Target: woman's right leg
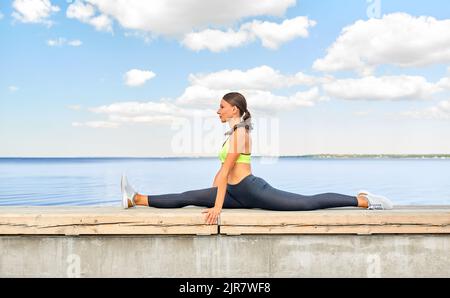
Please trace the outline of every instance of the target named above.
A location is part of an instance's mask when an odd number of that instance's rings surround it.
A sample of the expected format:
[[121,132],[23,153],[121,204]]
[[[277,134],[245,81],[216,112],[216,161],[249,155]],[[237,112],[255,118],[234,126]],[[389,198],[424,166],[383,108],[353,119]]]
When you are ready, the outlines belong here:
[[[217,192],[218,187],[211,187],[202,189],[186,191],[181,193],[176,193],[153,195],[144,196],[147,200],[147,206],[151,207],[162,208],[179,208],[191,205],[207,207],[213,207],[215,203]],[[241,208],[243,207],[240,202],[234,199],[227,190],[222,208]]]

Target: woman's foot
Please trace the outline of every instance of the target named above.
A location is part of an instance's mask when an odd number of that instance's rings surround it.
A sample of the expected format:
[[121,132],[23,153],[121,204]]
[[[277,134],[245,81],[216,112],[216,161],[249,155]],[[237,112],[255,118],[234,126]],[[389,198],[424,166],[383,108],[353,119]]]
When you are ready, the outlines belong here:
[[[373,194],[365,190],[359,190],[357,198],[364,197],[367,201],[367,207],[365,208],[372,210],[386,210],[393,209],[393,203],[387,198],[383,196]],[[358,201],[359,203],[359,198]]]

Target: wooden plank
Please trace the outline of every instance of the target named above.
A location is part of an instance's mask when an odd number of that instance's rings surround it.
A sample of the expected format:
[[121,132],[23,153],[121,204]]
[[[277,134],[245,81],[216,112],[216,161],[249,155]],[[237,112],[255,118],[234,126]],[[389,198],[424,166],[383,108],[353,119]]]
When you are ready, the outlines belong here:
[[392,210],[370,210],[359,208],[334,208],[310,211],[267,211],[259,209],[244,210],[240,209],[229,209],[222,212],[220,219],[220,233],[229,235],[252,234],[367,234],[384,233],[388,234],[397,233],[450,233],[450,206],[401,206]]
[[126,210],[119,207],[51,207],[0,207],[0,233],[8,235],[37,234],[79,235],[86,234],[184,234],[209,235],[218,233],[218,225],[206,225],[201,212],[202,208],[188,208],[162,209],[146,207],[131,208]]
[[394,224],[419,224],[450,225],[450,209],[420,209],[376,210],[356,209],[352,210],[342,210],[334,209],[307,211],[267,211],[251,209],[243,211],[242,209],[236,210],[223,210],[221,216],[221,225],[283,225],[295,224],[302,225],[328,225],[379,224],[389,223]]
[[[450,233],[450,206],[398,206],[392,210],[368,210],[360,208],[334,208],[310,211],[274,211],[258,209],[223,209],[219,218],[220,233],[232,235],[239,234],[354,234],[395,233]],[[204,223],[203,207],[190,206],[182,208],[164,208],[138,207],[125,210],[119,207],[89,207],[85,206],[63,207],[0,207],[0,234],[9,235],[44,234],[64,235],[103,234],[180,234],[211,235],[219,233],[218,225],[208,225]]]
[[405,225],[392,225],[372,226],[368,225],[348,226],[297,226],[293,225],[285,226],[226,226],[220,225],[220,234],[234,235],[251,234],[358,234],[362,235],[379,234],[433,234],[450,233],[450,226],[427,226]]

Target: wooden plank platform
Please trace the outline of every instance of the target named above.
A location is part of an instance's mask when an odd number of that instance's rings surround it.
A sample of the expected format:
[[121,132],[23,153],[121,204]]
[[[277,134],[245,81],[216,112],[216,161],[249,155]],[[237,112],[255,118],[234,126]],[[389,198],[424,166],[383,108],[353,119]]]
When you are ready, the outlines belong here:
[[130,208],[125,210],[120,207],[78,206],[62,207],[51,206],[35,207],[0,207],[0,235],[48,234],[59,235],[76,235],[91,234],[95,235],[112,234],[116,235],[127,234],[182,234],[209,235],[218,233],[218,225],[205,225],[201,213],[202,208],[191,207],[172,209],[161,209],[145,207]]
[[232,235],[249,234],[381,234],[404,233],[411,234],[426,233],[450,233],[450,205],[420,206],[405,206],[397,207],[391,210],[370,210],[359,208],[334,208],[310,211],[275,211],[265,212],[255,209],[229,209],[222,213],[220,220],[220,233]]
[[125,210],[119,207],[82,206],[58,207],[53,206],[31,207],[0,207],[0,235],[95,235],[164,234],[171,235],[180,234],[203,235],[225,234],[229,235],[252,234],[389,234],[397,233],[418,234],[450,233],[450,205],[437,206],[399,206],[392,210],[368,210],[360,208],[337,208],[308,211],[273,211],[258,209],[223,209],[219,219],[219,225],[205,225],[204,220],[203,207],[190,206],[182,208],[164,208],[138,207]]

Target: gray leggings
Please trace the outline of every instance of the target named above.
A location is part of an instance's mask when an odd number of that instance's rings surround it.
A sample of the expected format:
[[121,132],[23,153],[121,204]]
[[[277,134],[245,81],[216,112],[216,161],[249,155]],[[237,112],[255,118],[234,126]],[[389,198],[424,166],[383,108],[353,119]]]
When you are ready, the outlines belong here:
[[[258,208],[271,210],[288,211],[296,211],[320,209],[336,207],[358,206],[357,196],[353,196],[336,193],[324,193],[308,196],[276,189],[270,185],[262,178],[250,174],[243,179],[237,184],[227,184],[227,188],[223,205],[223,208]],[[148,196],[148,202],[150,207],[165,208],[178,208],[190,205],[209,207],[213,207],[215,203],[217,191],[218,187],[211,187],[202,189],[186,191],[181,193],[177,193],[154,195]]]

